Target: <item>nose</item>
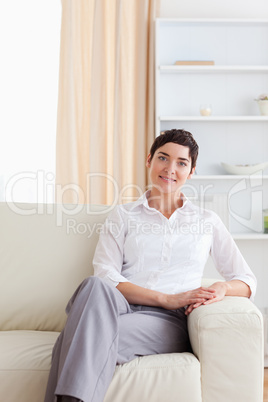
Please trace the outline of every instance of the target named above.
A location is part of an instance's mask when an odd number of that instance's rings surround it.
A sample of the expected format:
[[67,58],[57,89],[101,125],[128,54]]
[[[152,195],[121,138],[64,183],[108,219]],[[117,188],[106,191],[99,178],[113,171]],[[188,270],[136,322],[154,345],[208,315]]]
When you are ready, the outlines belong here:
[[166,172],[169,174],[175,174],[176,162],[177,161],[168,161],[166,166],[165,167]]

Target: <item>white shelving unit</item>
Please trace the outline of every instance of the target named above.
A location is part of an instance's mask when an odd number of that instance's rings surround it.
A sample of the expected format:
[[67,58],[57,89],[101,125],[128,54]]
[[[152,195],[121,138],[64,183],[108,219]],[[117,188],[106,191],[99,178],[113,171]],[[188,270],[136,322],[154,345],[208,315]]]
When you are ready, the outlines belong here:
[[[192,132],[199,143],[200,149],[196,175],[193,182],[196,186],[201,181],[221,182],[226,181],[232,186],[239,180],[247,180],[251,185],[253,180],[261,179],[263,186],[263,207],[268,207],[268,199],[265,189],[268,177],[268,168],[261,177],[235,176],[227,175],[220,162],[235,164],[252,164],[268,161],[268,116],[261,116],[255,98],[263,92],[268,92],[268,20],[264,19],[255,20],[221,19],[156,19],[156,63],[155,67],[156,83],[156,136],[163,130],[179,127],[184,128]],[[176,60],[207,60],[214,61],[215,65],[175,65]],[[200,116],[200,105],[204,103],[212,104],[212,116]],[[235,232],[243,232],[244,228],[230,224],[230,231]],[[217,192],[228,191],[225,184],[220,189],[217,183]]]
[[185,122],[190,121],[207,122],[205,123],[214,122],[268,122],[268,116],[160,116],[159,119],[160,122],[169,121],[176,121]]
[[[268,20],[264,19],[253,20],[247,19],[156,19],[155,104],[155,115],[156,137],[162,131],[174,128],[182,128],[193,133],[201,149],[197,165],[197,173],[188,183],[185,190],[186,195],[195,196],[202,194],[216,200],[216,212],[221,215],[250,265],[260,272],[261,282],[258,303],[260,307],[268,306],[268,300],[264,283],[268,283],[268,235],[261,233],[262,208],[268,208],[268,168],[259,175],[243,176],[227,175],[220,162],[232,164],[255,164],[268,161],[268,116],[261,116],[255,99],[262,93],[268,93]],[[215,65],[174,65],[177,60],[183,61],[188,60],[214,61]],[[200,115],[200,104],[212,104],[212,115],[207,117]],[[208,208],[214,205],[211,199],[208,203]]]
[[[247,175],[194,175],[192,178],[192,180],[226,180],[235,181],[243,179],[247,179],[250,177]],[[268,179],[268,175],[262,175],[264,176],[257,175],[253,177],[253,175],[251,175],[251,180],[261,180]]]
[[268,67],[266,66],[229,66],[223,66],[225,65],[217,66],[176,66],[164,65],[160,65],[159,68],[160,72],[171,73],[208,73],[212,74],[219,73],[241,73],[252,72],[250,73],[268,72]]
[[243,234],[239,233],[239,234],[234,233],[233,236],[234,239],[237,240],[268,240],[268,234],[260,233],[262,234]]

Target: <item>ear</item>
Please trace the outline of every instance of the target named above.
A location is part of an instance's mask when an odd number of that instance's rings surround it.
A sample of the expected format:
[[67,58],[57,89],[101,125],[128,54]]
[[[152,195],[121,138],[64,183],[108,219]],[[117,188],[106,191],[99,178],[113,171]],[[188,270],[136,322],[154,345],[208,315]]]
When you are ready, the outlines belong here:
[[187,178],[187,179],[191,179],[195,171],[196,167],[193,167]]
[[151,154],[149,153],[147,157],[146,163],[146,167],[148,167],[148,169],[151,165]]

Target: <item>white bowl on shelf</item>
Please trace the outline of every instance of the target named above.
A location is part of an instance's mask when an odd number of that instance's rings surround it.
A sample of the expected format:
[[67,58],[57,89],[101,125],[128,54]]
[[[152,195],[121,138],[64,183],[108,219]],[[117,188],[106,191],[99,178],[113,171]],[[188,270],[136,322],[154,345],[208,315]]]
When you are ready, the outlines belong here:
[[233,165],[225,163],[222,162],[221,164],[227,173],[235,175],[248,175],[253,174],[261,170],[264,170],[267,166],[268,168],[268,162],[258,163],[260,164],[246,165]]

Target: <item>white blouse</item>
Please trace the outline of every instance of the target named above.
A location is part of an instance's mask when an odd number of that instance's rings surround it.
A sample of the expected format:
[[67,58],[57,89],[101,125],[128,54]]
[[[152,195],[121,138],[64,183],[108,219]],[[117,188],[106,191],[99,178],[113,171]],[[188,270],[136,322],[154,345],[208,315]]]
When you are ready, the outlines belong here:
[[129,281],[143,287],[171,294],[178,293],[200,287],[205,264],[210,253],[218,271],[227,281],[236,279],[247,283],[251,290],[251,297],[253,301],[256,290],[256,278],[244,259],[230,234],[218,216],[212,211],[201,209],[185,198],[182,207],[177,209],[168,220],[162,213],[148,206],[147,198],[149,191],[134,202],[117,206],[107,218],[100,235],[93,260],[94,275],[102,278],[112,285],[117,286],[119,282]]

